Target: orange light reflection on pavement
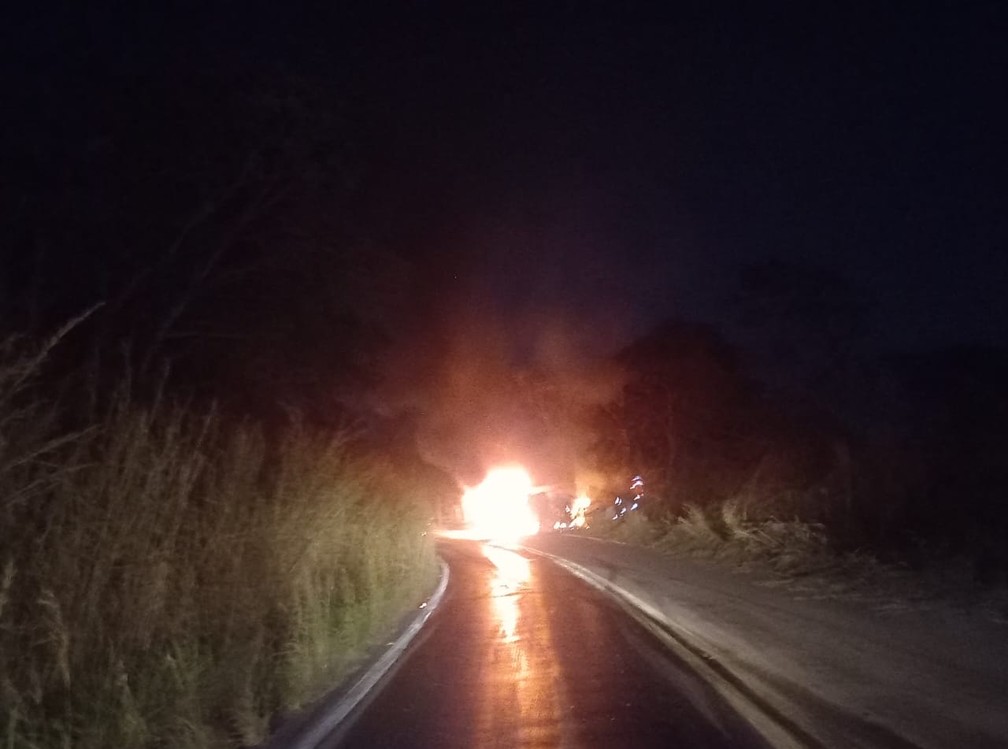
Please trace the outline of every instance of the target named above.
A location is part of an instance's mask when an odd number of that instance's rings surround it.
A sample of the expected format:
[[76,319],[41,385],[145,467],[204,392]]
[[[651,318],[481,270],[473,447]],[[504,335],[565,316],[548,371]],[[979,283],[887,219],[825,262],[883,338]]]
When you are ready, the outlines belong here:
[[493,667],[484,682],[487,689],[482,700],[479,735],[494,736],[505,745],[519,747],[572,746],[563,712],[566,692],[553,642],[561,638],[554,638],[549,629],[550,620],[542,595],[533,590],[535,581],[530,561],[519,553],[484,543],[481,551],[496,569],[490,579],[490,605],[498,636],[492,646],[494,652],[488,661]]
[[491,601],[503,635],[504,642],[513,642],[517,640],[517,628],[519,616],[519,594],[527,585],[531,576],[530,561],[514,552],[487,544],[483,544],[483,554],[495,565],[496,573],[491,583]]

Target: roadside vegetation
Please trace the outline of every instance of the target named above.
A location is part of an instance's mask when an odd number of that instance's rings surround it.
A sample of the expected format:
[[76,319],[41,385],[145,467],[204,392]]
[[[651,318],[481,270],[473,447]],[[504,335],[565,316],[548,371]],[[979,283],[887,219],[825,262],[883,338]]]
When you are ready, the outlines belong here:
[[125,383],[101,404],[88,404],[78,389],[63,389],[38,381],[49,347],[9,338],[0,351],[0,748],[9,749],[249,746],[265,738],[271,715],[302,705],[330,689],[375,636],[386,631],[432,589],[437,574],[432,544],[424,532],[431,504],[418,484],[396,474],[390,462],[352,440],[347,432],[324,432],[293,424],[266,432],[252,424],[235,424],[209,408],[198,413],[155,398],[137,404]]
[[[412,433],[375,409],[376,358],[394,328],[410,264],[393,252],[372,245],[350,211],[358,166],[352,125],[331,82],[273,70],[243,70],[208,62],[163,72],[140,72],[137,85],[152,93],[141,102],[111,85],[94,92],[94,119],[72,138],[25,109],[11,123],[9,184],[17,189],[4,223],[0,286],[0,749],[176,747],[227,747],[254,744],[265,736],[270,716],[304,703],[335,684],[364,646],[432,590],[437,568],[424,524],[451,495],[454,483],[419,457]],[[52,81],[53,91],[79,91],[75,75]],[[90,307],[90,311],[46,344],[49,333]]]
[[681,515],[649,519],[645,514],[635,513],[616,523],[597,523],[590,528],[594,535],[632,544],[648,546],[672,553],[715,560],[747,567],[757,564],[786,576],[805,576],[819,573],[861,570],[878,566],[878,561],[870,555],[860,552],[841,553],[831,543],[825,527],[820,523],[807,522],[796,518],[784,520],[774,518],[750,519],[738,501],[730,500],[725,503],[703,507],[691,504],[684,505]]
[[941,349],[902,354],[883,351],[871,340],[863,302],[841,279],[813,268],[773,263],[743,273],[736,299],[741,320],[732,339],[713,326],[672,320],[627,346],[613,359],[625,374],[618,394],[593,414],[594,462],[612,484],[595,492],[606,500],[626,491],[631,476],[642,474],[647,486],[641,512],[618,523],[594,522],[596,532],[681,552],[769,566],[792,575],[836,571],[862,579],[911,573],[919,578],[944,579],[947,588],[1008,590],[1008,461],[1008,352],[995,347]]
[[595,521],[587,532],[597,537],[652,548],[672,555],[681,556],[755,574],[772,584],[805,596],[873,601],[885,606],[918,607],[930,608],[940,602],[982,611],[993,620],[1003,624],[1008,616],[1008,587],[980,583],[975,576],[976,559],[968,554],[948,554],[932,559],[928,565],[912,565],[906,557],[870,547],[844,548],[832,537],[826,525],[797,518],[749,517],[738,499],[702,507],[687,503],[681,514],[652,518],[637,512],[618,522]]

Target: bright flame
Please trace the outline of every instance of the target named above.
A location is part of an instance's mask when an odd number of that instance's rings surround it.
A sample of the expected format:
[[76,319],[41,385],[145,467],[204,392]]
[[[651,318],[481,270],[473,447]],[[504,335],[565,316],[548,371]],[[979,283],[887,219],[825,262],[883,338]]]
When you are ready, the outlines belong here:
[[580,528],[586,526],[586,513],[591,503],[590,498],[586,495],[582,494],[573,500],[570,506],[571,525]]
[[475,487],[466,488],[462,498],[463,515],[468,525],[479,534],[498,540],[513,541],[538,532],[540,523],[529,505],[529,497],[533,484],[529,474],[521,467],[502,467],[490,470],[482,483]]

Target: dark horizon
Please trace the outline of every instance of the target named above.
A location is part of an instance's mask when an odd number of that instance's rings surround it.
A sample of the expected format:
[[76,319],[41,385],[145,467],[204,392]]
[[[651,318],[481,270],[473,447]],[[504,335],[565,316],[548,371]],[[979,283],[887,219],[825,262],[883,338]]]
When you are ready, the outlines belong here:
[[1008,260],[999,138],[1005,127],[1004,11],[989,3],[907,10],[824,6],[777,15],[736,10],[615,10],[575,3],[556,9],[441,9],[402,4],[394,12],[216,5],[191,15],[135,9],[119,14],[22,8],[25,24],[8,26],[14,142],[38,135],[94,162],[131,153],[130,109],[194,80],[253,83],[264,74],[308,78],[336,107],[353,165],[349,220],[357,237],[407,258],[420,270],[414,303],[431,321],[477,302],[499,320],[559,314],[625,341],[670,316],[733,325],[727,304],[742,268],[773,260],[825,268],[847,279],[872,306],[872,332],[877,345],[904,349],[1008,343]]

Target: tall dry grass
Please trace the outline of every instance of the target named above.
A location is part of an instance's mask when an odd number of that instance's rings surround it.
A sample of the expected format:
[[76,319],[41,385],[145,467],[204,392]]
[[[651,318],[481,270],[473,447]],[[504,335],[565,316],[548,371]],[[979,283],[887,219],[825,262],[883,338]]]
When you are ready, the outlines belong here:
[[742,501],[733,499],[704,507],[688,504],[684,506],[682,515],[664,524],[664,529],[658,539],[658,545],[668,550],[719,557],[737,562],[761,561],[783,573],[807,573],[833,564],[837,557],[829,545],[825,529],[821,524],[803,521],[797,518],[786,520],[768,516],[750,519]]
[[71,431],[65,426],[67,409],[38,390],[33,379],[45,352],[9,340],[0,346],[0,747],[6,749],[176,747],[221,747],[253,744],[265,736],[270,715],[308,701],[334,682],[356,652],[431,588],[435,572],[433,547],[422,531],[426,518],[421,490],[396,481],[388,468],[353,455],[345,439],[314,435],[294,425],[281,440],[269,440],[253,426],[230,426],[213,413],[196,415],[163,404],[139,409],[123,392],[95,422]]

